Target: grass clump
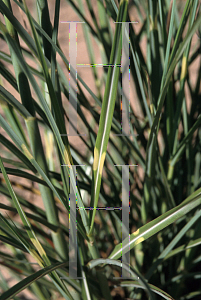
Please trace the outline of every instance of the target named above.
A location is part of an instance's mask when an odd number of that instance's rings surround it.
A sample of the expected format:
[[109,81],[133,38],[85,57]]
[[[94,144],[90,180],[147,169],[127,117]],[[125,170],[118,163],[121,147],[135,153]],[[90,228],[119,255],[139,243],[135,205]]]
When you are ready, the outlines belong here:
[[[1,263],[17,281],[12,287],[8,285],[6,274],[2,271],[0,285],[2,292],[0,299],[21,299],[19,293],[26,290],[36,299],[109,299],[200,299],[199,273],[200,267],[200,239],[201,170],[200,59],[200,30],[201,26],[200,1],[150,1],[93,1],[55,0],[53,5],[44,0],[32,1],[32,10],[26,0],[0,1],[0,36],[3,47],[0,51],[0,102],[1,106],[0,123],[1,127],[0,140],[1,146],[0,163],[1,171],[0,192],[3,199],[0,203],[1,213],[0,223]],[[71,58],[64,54],[59,38],[60,8],[64,4],[70,4],[81,21],[89,59],[94,88],[91,88],[85,77],[76,72]],[[125,76],[120,66],[123,60],[129,62],[130,98],[129,104],[127,91],[122,88]],[[129,41],[129,60],[124,57],[122,47]],[[122,35],[122,27],[127,28],[125,22],[139,21],[137,25],[131,23],[126,35]],[[129,134],[125,135],[125,122],[125,115],[129,116]],[[12,6],[20,10],[23,22],[17,18]],[[78,117],[78,136],[69,136],[69,129],[76,131]],[[125,215],[124,203],[129,198],[130,203]],[[102,73],[98,71],[97,62],[101,58]],[[100,58],[95,55],[94,46],[100,49]],[[191,68],[195,63],[198,73],[192,73]],[[122,178],[131,183],[125,189]],[[134,11],[139,16],[137,21],[133,17]],[[37,194],[39,202],[33,201]],[[72,80],[77,77],[77,86]],[[127,254],[129,265],[124,260]],[[74,111],[69,103],[74,103]],[[143,47],[146,43],[146,55]]]

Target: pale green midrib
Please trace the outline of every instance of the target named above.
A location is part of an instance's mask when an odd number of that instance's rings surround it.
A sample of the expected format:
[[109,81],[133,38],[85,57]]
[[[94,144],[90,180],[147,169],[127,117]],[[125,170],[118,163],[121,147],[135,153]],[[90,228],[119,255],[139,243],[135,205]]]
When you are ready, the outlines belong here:
[[[106,121],[103,132],[103,136],[101,141],[100,150],[99,161],[97,171],[98,176],[97,174],[96,178],[95,189],[96,192],[98,182],[99,176],[103,176],[100,174],[99,175],[100,166],[100,164],[101,166],[100,161],[102,157],[102,154],[101,156],[104,146],[104,141],[107,127],[108,121],[109,117],[108,119],[109,109],[107,109],[106,118],[105,116]],[[112,91],[110,88],[110,93],[108,99],[109,99],[108,103],[107,108],[109,107],[112,99]],[[114,78],[114,71],[113,73],[111,82],[111,86],[112,85]]]

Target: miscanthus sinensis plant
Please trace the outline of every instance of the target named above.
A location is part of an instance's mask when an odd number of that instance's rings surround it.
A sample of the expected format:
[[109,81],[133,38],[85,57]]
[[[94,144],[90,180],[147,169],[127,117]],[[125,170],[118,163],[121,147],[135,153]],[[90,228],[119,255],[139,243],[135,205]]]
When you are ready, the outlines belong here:
[[[83,32],[91,66],[98,63],[93,46],[95,42],[101,53],[102,73],[95,67],[91,68],[95,87],[93,91],[84,76],[77,75],[77,116],[80,129],[75,142],[68,135],[67,126],[71,117],[68,74],[70,70],[68,53],[63,52],[58,36],[60,21],[69,21],[68,8],[64,20],[60,19],[60,0],[52,1],[50,12],[48,0],[0,0],[0,37],[1,41],[0,54],[0,118],[1,134],[0,167],[1,171],[0,184],[0,246],[0,276],[1,300],[5,299],[108,299],[201,299],[200,273],[201,227],[200,221],[201,187],[201,105],[200,82],[201,71],[200,58],[200,30],[201,26],[200,1],[152,0],[141,1],[109,0],[67,0],[62,2],[70,4],[76,13],[76,21],[83,21]],[[122,135],[121,118],[121,81],[122,23],[136,20],[139,24],[129,24],[130,54],[130,80],[136,90],[130,97],[130,135]],[[122,242],[122,206],[123,198],[122,165],[134,165],[129,168],[129,180],[130,206],[128,236]],[[78,278],[70,275],[71,255],[68,244],[75,245],[77,240],[76,256]],[[72,194],[76,195],[76,222],[71,212]],[[5,270],[9,271],[10,278],[15,278],[15,283],[10,285]],[[77,230],[69,234],[70,224],[76,224]],[[121,257],[129,252],[129,265]],[[137,11],[138,21],[132,17],[133,10]],[[192,78],[191,67],[193,63],[196,68]],[[127,277],[121,277],[123,269],[127,272]],[[146,52],[142,45],[142,38],[146,43]],[[22,293],[28,291],[31,296],[26,295],[22,298]],[[20,19],[16,12],[17,8],[21,12]],[[83,146],[76,147],[80,140]],[[40,202],[34,200],[36,194]]]

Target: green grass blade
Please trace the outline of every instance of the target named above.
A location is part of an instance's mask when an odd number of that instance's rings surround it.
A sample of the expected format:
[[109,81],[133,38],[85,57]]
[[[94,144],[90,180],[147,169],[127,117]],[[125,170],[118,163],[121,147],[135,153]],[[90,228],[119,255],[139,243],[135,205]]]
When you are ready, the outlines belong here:
[[[103,102],[100,119],[99,126],[94,152],[93,174],[92,179],[92,185],[91,202],[90,206],[96,208],[98,203],[101,182],[102,172],[106,154],[112,120],[117,92],[117,88],[119,77],[120,72],[119,67],[109,67],[106,86]],[[119,39],[121,27],[121,24],[117,23],[116,26],[115,34],[110,60],[110,64],[113,65],[120,64],[121,48],[121,39]],[[117,22],[125,22],[127,17],[127,9],[128,1],[121,1]],[[96,213],[96,209],[94,209],[91,216],[90,221],[90,230],[89,234],[91,234],[93,230],[94,219]]]
[[[150,290],[159,295],[163,298],[167,300],[174,300],[174,298],[172,298],[169,294],[157,287],[151,284],[148,284],[148,285],[150,289]],[[132,287],[143,289],[145,289],[145,287],[140,284],[136,281],[121,281],[119,285],[123,287],[129,287],[134,288]]]
[[1,157],[0,158],[0,166],[5,180],[7,185],[14,204],[23,223],[29,236],[30,240],[36,248],[38,252],[39,252],[41,257],[48,266],[49,260],[45,252],[37,238],[34,232],[31,227],[31,225],[24,212],[18,200],[12,187],[9,179],[3,164]]
[[[58,268],[60,268],[66,265],[69,262],[63,262],[61,263],[57,263],[50,266],[44,268],[27,277],[11,288],[0,296],[0,300],[12,299],[13,297],[33,283],[46,275],[52,272]],[[70,299],[74,299],[71,297],[67,297],[66,295],[62,295],[66,297],[64,298],[68,300]]]
[[87,265],[88,268],[92,269],[97,266],[101,264],[106,264],[113,265],[124,268],[124,269],[129,271],[131,275],[135,278],[137,277],[142,287],[143,285],[144,289],[146,289],[149,295],[150,299],[155,299],[151,290],[149,286],[145,280],[142,276],[142,275],[138,273],[135,269],[131,267],[129,269],[128,266],[126,264],[122,263],[121,262],[117,260],[107,259],[99,258],[101,259],[95,259],[89,262]]
[[28,111],[14,96],[2,86],[0,84],[0,97],[1,101],[4,101],[8,103],[14,107],[20,114],[22,117],[26,119],[26,118],[31,117],[31,115]]
[[[28,249],[32,256],[37,259],[37,261],[41,267],[46,266],[50,266],[51,264],[49,259],[41,244],[35,234],[28,219],[27,218],[18,200],[12,187],[9,179],[5,170],[1,157],[0,158],[0,166],[5,180],[7,185],[14,204],[23,223],[25,227],[31,243],[32,243],[34,247],[38,252],[40,256],[37,255],[36,251],[31,249],[27,242],[24,244],[28,246]],[[53,282],[58,286],[61,291],[62,291],[62,283],[58,276],[54,271],[52,275]],[[64,289],[67,295],[70,295],[66,288]],[[66,296],[66,299],[71,299],[73,298],[69,298]],[[65,294],[63,290],[62,294]]]
[[[127,251],[132,248],[166,227],[183,216],[191,210],[195,208],[200,205],[201,201],[201,187],[200,189],[196,191],[179,205],[162,215],[138,229],[138,230],[130,235],[130,243],[128,238],[127,240],[127,245],[126,245],[124,250]],[[110,255],[109,258],[116,259],[120,257],[122,252],[122,248],[121,244],[118,244]]]
[[180,240],[193,225],[200,217],[201,215],[201,211],[199,211],[195,216],[191,218],[191,219],[181,230],[174,238],[169,244],[162,252],[157,259],[152,265],[148,271],[146,275],[148,281],[152,274],[159,264],[161,264],[163,260],[171,251]]
[[4,136],[0,134],[0,142],[16,156],[26,165],[28,169],[35,173],[36,173],[36,170],[30,162],[28,158],[11,142],[5,137]]

